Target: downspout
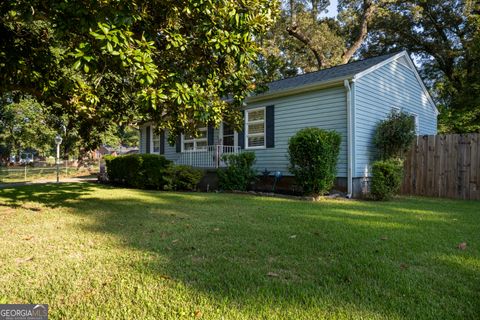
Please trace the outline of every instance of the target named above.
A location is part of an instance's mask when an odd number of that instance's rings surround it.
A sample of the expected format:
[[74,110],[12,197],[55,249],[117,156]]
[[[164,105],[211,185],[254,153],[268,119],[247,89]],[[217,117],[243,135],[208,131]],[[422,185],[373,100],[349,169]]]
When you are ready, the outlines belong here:
[[351,89],[349,80],[344,80],[344,85],[346,89],[347,118],[347,198],[351,198],[353,193],[353,180],[352,176],[353,170],[353,141],[352,118],[352,108],[351,93]]

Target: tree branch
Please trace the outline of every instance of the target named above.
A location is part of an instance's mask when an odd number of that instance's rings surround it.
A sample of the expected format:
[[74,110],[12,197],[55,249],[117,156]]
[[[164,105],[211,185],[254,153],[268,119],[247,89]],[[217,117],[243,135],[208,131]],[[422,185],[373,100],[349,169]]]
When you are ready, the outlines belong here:
[[287,30],[288,34],[292,36],[303,43],[309,50],[311,50],[315,57],[319,69],[325,67],[325,63],[323,53],[319,49],[315,48],[310,39],[304,35],[298,30],[296,25],[291,25],[293,26],[288,26],[286,30]]
[[350,47],[346,50],[342,56],[342,63],[344,64],[348,63],[357,50],[360,48],[368,34],[368,24],[373,14],[376,10],[376,6],[372,2],[371,0],[364,0],[363,9],[362,19],[361,21],[359,33],[354,41]]
[[68,101],[57,97],[51,96],[47,96],[45,95],[41,92],[32,87],[23,85],[15,84],[9,84],[11,85],[6,85],[2,91],[5,92],[12,92],[16,91],[31,95],[37,99],[37,101],[41,102],[54,103],[59,104],[63,106],[67,106],[69,105]]

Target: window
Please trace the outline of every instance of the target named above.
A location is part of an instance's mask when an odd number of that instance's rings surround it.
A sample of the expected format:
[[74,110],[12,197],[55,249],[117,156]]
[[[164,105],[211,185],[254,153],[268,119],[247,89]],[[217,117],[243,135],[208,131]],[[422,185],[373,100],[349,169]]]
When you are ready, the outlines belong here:
[[415,128],[415,132],[418,136],[419,132],[419,120],[418,115],[414,114],[412,114],[413,119],[414,119]]
[[156,153],[160,153],[160,135],[154,134],[153,135],[152,141],[153,143],[153,152]]
[[230,125],[226,123],[223,123],[222,126],[222,133],[223,137],[222,144],[226,146],[234,146],[236,145],[235,140],[235,133],[234,128]]
[[195,138],[191,135],[182,135],[183,139],[183,144],[182,142],[183,150],[183,151],[187,151],[206,150],[208,144],[207,139],[207,128],[205,127],[199,129],[199,134],[197,138]]
[[246,122],[246,148],[265,148],[265,108],[258,108],[256,109],[246,110],[245,114],[246,118],[245,120]]
[[392,111],[396,111],[394,112],[399,113],[401,112],[401,108],[397,106],[392,106]]

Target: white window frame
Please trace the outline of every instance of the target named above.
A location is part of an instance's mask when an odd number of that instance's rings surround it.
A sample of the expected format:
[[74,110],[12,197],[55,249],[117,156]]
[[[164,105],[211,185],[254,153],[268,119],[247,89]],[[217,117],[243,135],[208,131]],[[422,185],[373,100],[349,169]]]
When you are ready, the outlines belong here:
[[[181,151],[184,152],[206,152],[208,148],[208,127],[203,127],[198,129],[198,131],[203,131],[207,132],[205,138],[199,138],[185,139],[185,135],[181,133]],[[197,149],[197,142],[199,142],[200,141],[205,141],[207,144],[205,149]],[[185,150],[185,146],[183,145],[187,142],[189,142],[189,143],[193,142],[194,146],[194,148],[189,150]]]
[[392,106],[391,110],[393,111],[393,110],[397,112],[401,112],[402,111],[401,107],[396,106]]
[[[264,107],[261,107],[257,108],[249,109],[245,110],[245,120],[244,124],[245,130],[245,149],[265,149],[266,147],[266,108]],[[248,130],[249,118],[248,120],[249,114],[250,112],[259,111],[257,110],[262,110],[264,114],[264,116],[263,120],[257,120],[250,122],[250,124],[254,124],[263,122],[264,126],[264,131],[262,135],[262,133],[249,134]],[[263,146],[249,146],[249,136],[253,137],[256,136],[262,136],[263,134],[264,139],[264,141]]]
[[414,118],[415,130],[416,135],[419,135],[420,127],[419,122],[419,118],[418,114],[414,113],[411,113],[411,116]]
[[[152,130],[152,136],[151,140],[152,142],[152,146],[151,151],[152,149],[152,153],[159,154],[160,154],[161,146],[161,135],[159,134],[155,134],[153,131],[155,130]],[[155,151],[155,141],[158,141],[158,151]]]
[[[220,130],[219,135],[221,138],[221,144],[224,145],[224,122],[221,122],[221,123],[220,127],[219,132]],[[238,146],[238,133],[235,129],[234,132],[234,147]]]

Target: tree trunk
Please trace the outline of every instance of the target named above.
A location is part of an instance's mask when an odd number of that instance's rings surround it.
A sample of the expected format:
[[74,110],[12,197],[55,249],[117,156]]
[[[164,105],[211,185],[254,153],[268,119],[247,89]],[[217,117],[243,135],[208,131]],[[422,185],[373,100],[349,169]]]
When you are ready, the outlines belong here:
[[344,64],[348,63],[357,50],[360,48],[368,34],[368,24],[372,16],[376,9],[371,0],[364,0],[362,18],[358,35],[350,47],[346,50],[342,56],[342,63]]

